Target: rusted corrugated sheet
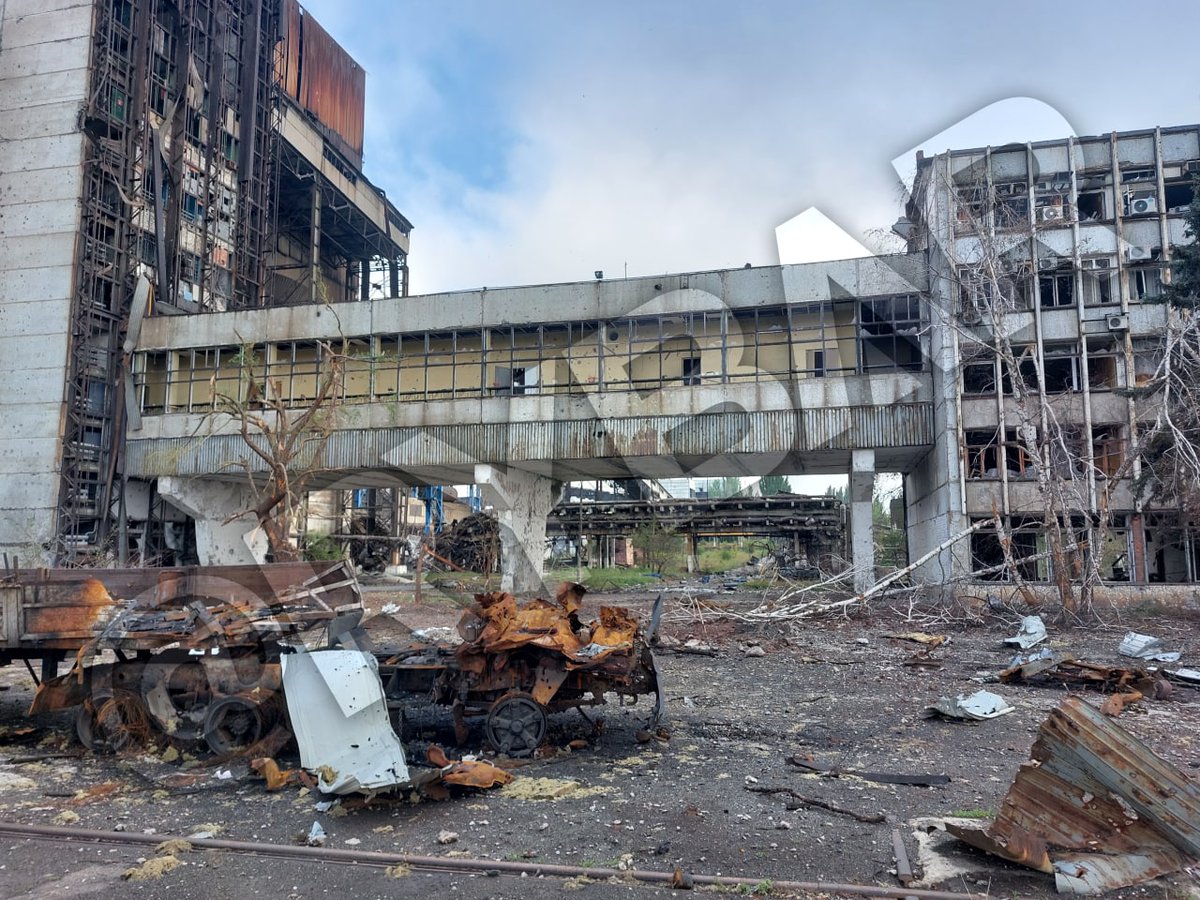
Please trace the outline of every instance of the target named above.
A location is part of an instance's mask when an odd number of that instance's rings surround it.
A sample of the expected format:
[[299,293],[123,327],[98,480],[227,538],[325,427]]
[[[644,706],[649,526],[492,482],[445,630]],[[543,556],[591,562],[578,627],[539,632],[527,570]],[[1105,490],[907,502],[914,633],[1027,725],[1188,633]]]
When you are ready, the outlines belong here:
[[1200,856],[1200,788],[1183,773],[1080,698],[1070,696],[1041,725],[1031,756],[1038,765],[1022,767],[1003,803],[998,817],[986,831],[948,825],[948,830],[966,842],[1001,857],[1054,875],[1061,892],[1090,893],[1117,889],[1175,871]]
[[276,76],[284,91],[295,100],[300,101],[301,8],[297,0],[282,0],[281,14],[282,52],[277,58]]
[[[927,403],[873,407],[715,413],[690,416],[650,416],[630,418],[416,426],[375,429],[349,429],[333,433],[324,451],[325,469],[422,468],[522,461],[613,459],[656,457],[683,459],[727,454],[778,454],[827,450],[878,449],[928,446],[932,443],[932,415]],[[229,472],[231,465],[248,454],[239,435],[220,435],[201,440],[191,438],[138,440],[128,442],[128,473],[136,477],[209,475]]]
[[299,94],[299,100],[303,107],[315,114],[318,120],[342,140],[345,145],[339,148],[361,164],[363,145],[365,94],[365,71],[312,17],[302,10],[302,31]]

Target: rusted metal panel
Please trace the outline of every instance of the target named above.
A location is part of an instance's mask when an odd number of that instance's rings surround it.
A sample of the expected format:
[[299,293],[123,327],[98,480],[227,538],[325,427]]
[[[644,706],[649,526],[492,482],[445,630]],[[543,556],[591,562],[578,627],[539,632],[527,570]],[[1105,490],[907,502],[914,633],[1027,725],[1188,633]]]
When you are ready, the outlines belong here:
[[281,13],[282,46],[276,60],[276,76],[283,90],[296,101],[300,101],[301,10],[298,0],[282,0]]
[[365,94],[365,71],[319,24],[314,18],[301,8],[301,39],[299,101],[304,108],[312,112],[318,120],[342,140],[339,149],[361,164],[363,145]]
[[1180,869],[1200,855],[1200,786],[1082,699],[1069,696],[1043,723],[1032,751],[1033,765],[1021,768],[995,820],[985,831],[948,825],[949,831],[968,843],[1006,859],[1055,875],[1059,891],[1085,893],[1113,890]]

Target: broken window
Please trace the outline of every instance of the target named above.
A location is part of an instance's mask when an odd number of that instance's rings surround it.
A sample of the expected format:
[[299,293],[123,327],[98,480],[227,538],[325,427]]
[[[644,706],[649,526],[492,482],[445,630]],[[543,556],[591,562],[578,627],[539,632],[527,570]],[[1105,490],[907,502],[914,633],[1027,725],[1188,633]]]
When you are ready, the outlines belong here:
[[1131,548],[1127,517],[1123,515],[1114,515],[1100,550],[1099,569],[1100,578],[1107,581],[1126,582],[1131,580]]
[[1158,204],[1157,191],[1152,189],[1125,191],[1124,198],[1125,203],[1124,216],[1131,217],[1154,215],[1158,213]]
[[995,394],[997,390],[997,383],[994,360],[968,363],[963,366],[963,395],[984,395]]
[[1165,206],[1168,212],[1174,214],[1184,214],[1193,200],[1195,188],[1195,183],[1189,180],[1170,181],[1164,184],[1164,192]]
[[699,385],[701,382],[700,376],[701,372],[701,357],[686,357],[682,359],[682,380],[685,385]]
[[1043,353],[1043,368],[1045,393],[1059,393],[1079,390],[1081,389],[1079,347],[1073,343],[1045,345]]
[[1179,583],[1191,581],[1200,569],[1200,538],[1195,529],[1182,522],[1177,514],[1157,513],[1146,515],[1145,526],[1146,557],[1149,581],[1163,583]]
[[1067,307],[1074,305],[1074,273],[1068,261],[1060,261],[1057,265],[1042,269],[1038,279],[1039,305],[1044,309],[1050,308]]
[[1142,267],[1130,270],[1130,288],[1133,299],[1138,300],[1150,300],[1160,297],[1163,292],[1163,269],[1156,267]]
[[1090,257],[1081,260],[1083,297],[1085,305],[1103,305],[1119,302],[1115,288],[1115,269],[1114,260],[1109,257]]
[[1088,379],[1089,387],[1093,390],[1110,390],[1120,386],[1118,361],[1120,357],[1120,349],[1111,338],[1105,338],[1098,341],[1089,340],[1087,344]]
[[1024,227],[1028,225],[1029,209],[1028,187],[1025,182],[1012,182],[995,185],[994,223],[996,228],[1007,229]]
[[1036,197],[1035,220],[1038,224],[1050,226],[1068,222],[1072,219],[1069,199],[1071,180],[1069,171],[1046,175],[1036,186]]
[[996,430],[984,430],[980,431],[968,431],[964,434],[967,472],[969,478],[999,478],[1000,455],[1001,451],[997,439],[998,435]]
[[1107,192],[1103,190],[1096,190],[1078,193],[1077,200],[1080,222],[1099,221],[1107,219],[1105,196]]
[[[1039,539],[1040,523],[1014,518],[1007,527],[1011,556],[1024,580],[1031,581],[1045,580],[1045,563],[1038,559],[1040,546],[1045,542]],[[1012,574],[1006,560],[1000,534],[994,525],[974,532],[971,538],[971,565],[978,578],[994,581],[1011,581]]]
[[1163,347],[1161,339],[1153,338],[1136,338],[1133,342],[1133,357],[1135,382],[1136,386],[1142,386],[1150,382],[1156,375],[1163,362]]
[[982,185],[975,185],[956,189],[956,206],[957,228],[964,231],[975,230],[982,221],[986,208],[986,187]]
[[915,295],[906,294],[862,300],[859,305],[861,355],[864,371],[875,369],[920,369],[922,362],[922,354],[919,341],[921,326],[920,299]]
[[1029,454],[1017,428],[1006,429],[1003,447],[1005,468],[1010,478],[1036,478],[1037,470],[1034,457]]
[[1120,425],[1092,426],[1092,454],[1097,475],[1109,478],[1116,477],[1125,461],[1125,441]]

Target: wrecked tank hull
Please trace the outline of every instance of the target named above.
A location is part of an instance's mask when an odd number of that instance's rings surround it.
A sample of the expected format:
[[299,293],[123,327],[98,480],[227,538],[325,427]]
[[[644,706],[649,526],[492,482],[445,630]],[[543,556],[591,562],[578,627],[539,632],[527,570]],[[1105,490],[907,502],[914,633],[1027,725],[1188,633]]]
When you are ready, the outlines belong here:
[[601,606],[597,620],[586,624],[578,616],[585,590],[581,585],[564,583],[553,602],[537,599],[521,603],[511,594],[496,592],[476,595],[475,604],[463,613],[457,628],[462,644],[420,643],[386,657],[380,669],[389,696],[401,702],[405,698],[423,698],[451,709],[459,742],[466,742],[466,716],[484,716],[486,737],[494,749],[512,756],[532,755],[546,733],[548,713],[605,703],[609,693],[634,703],[639,696],[656,695],[650,723],[657,724],[662,717],[665,701],[651,647],[653,623],[643,628],[637,618],[625,608]]

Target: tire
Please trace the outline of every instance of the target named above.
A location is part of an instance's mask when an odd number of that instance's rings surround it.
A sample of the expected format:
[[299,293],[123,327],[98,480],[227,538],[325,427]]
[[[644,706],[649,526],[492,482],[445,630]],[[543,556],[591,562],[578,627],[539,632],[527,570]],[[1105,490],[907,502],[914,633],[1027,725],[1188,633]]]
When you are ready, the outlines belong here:
[[228,696],[212,702],[204,721],[204,739],[212,752],[221,756],[241,753],[259,741],[265,732],[264,721],[259,704],[239,696]]
[[485,728],[488,743],[498,752],[513,757],[524,757],[532,755],[545,737],[547,729],[546,710],[530,694],[522,692],[511,692],[494,701],[487,714]]

